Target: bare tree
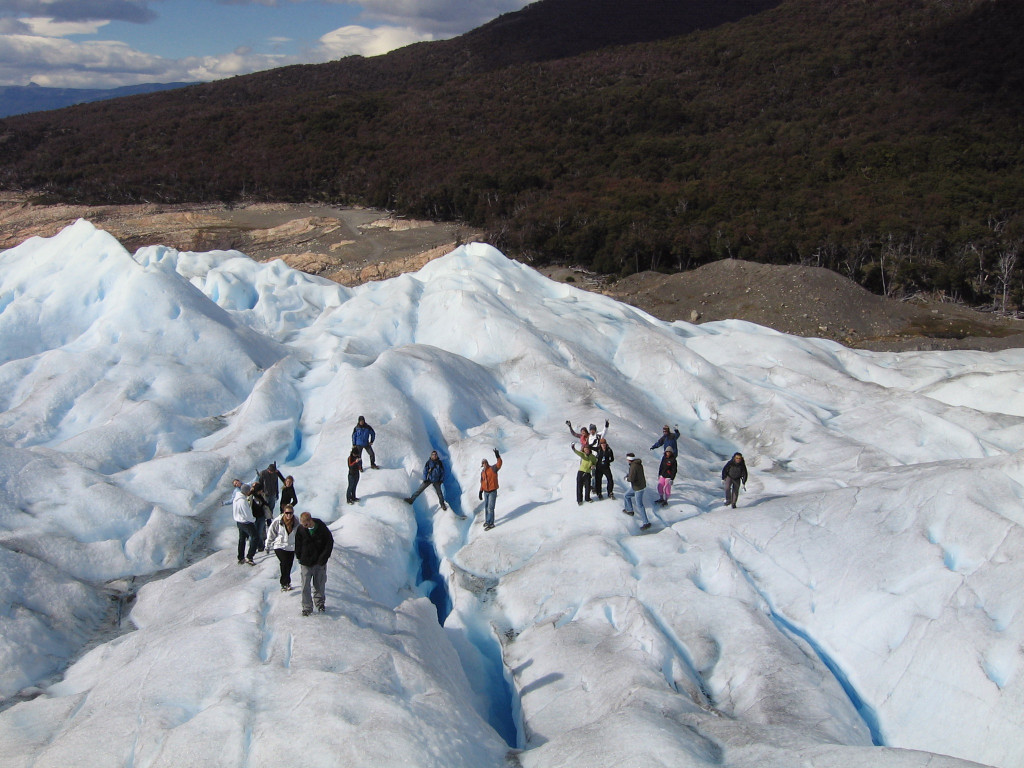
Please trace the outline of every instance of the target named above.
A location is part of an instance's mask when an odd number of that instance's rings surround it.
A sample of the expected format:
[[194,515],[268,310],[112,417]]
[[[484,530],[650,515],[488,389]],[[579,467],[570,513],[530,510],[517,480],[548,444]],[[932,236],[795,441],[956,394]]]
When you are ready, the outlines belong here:
[[1005,315],[1008,309],[1008,297],[1009,291],[1017,265],[1021,244],[1018,239],[1009,243],[1002,250],[997,259],[997,266],[996,279],[1002,295],[1001,310]]

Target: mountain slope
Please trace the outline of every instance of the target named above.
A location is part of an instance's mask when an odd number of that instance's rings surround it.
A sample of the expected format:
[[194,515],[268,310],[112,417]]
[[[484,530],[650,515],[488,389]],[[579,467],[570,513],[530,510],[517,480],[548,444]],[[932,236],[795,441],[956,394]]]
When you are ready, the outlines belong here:
[[[488,229],[493,243],[522,257],[586,264],[604,272],[687,268],[727,256],[763,261],[811,263],[841,271],[877,292],[932,290],[980,301],[1000,290],[994,264],[1024,236],[1024,129],[1018,121],[1024,54],[1006,38],[1024,23],[1022,4],[1003,0],[843,3],[830,0],[790,0],[736,22],[666,40],[594,50],[569,58],[546,58],[574,37],[560,14],[586,16],[570,0],[547,0],[455,40],[417,45],[374,60],[349,59],[320,67],[294,67],[119,104],[87,105],[56,116],[7,119],[0,130],[0,183],[80,200],[232,200],[242,198],[359,202],[436,219],[462,219]],[[648,33],[625,24],[631,3],[601,5],[630,32],[619,41]],[[581,49],[605,41],[608,25],[596,18]],[[690,12],[705,5],[678,4]]]

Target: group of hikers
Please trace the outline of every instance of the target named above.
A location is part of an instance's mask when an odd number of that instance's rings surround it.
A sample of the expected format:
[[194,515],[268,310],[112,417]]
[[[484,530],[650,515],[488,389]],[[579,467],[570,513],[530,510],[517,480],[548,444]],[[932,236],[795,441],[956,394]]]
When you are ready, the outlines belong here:
[[[250,484],[243,483],[237,478],[233,480],[234,491],[230,501],[233,518],[239,532],[237,554],[239,564],[255,565],[254,557],[257,551],[272,551],[279,561],[281,591],[292,590],[291,575],[295,560],[299,562],[302,581],[302,615],[307,616],[315,610],[325,612],[326,567],[334,546],[333,536],[327,524],[305,512],[301,513],[296,521],[295,510],[297,499],[293,476],[283,477],[274,462],[258,473],[256,479]],[[273,511],[278,502],[278,479],[283,482],[280,492],[280,516],[274,517]]]
[[[273,461],[248,484],[236,479],[230,504],[239,535],[237,553],[238,564],[254,565],[256,551],[272,551],[279,561],[281,591],[291,591],[291,573],[295,560],[299,561],[302,586],[302,616],[325,611],[326,566],[334,546],[333,536],[327,524],[305,512],[296,517],[297,494],[292,476],[283,476]],[[595,423],[575,429],[567,419],[568,430],[579,441],[569,446],[580,459],[576,480],[576,498],[578,505],[605,498],[615,499],[611,465],[616,457],[606,438],[609,425],[607,419],[600,433]],[[360,474],[364,471],[362,455],[365,450],[369,456],[371,469],[379,469],[373,449],[376,433],[360,415],[352,434],[352,449],[348,459],[348,483],[345,500],[350,504],[358,501],[356,494]],[[644,500],[647,484],[642,462],[634,453],[628,453],[622,513],[639,516],[641,532],[651,528]],[[667,506],[677,471],[679,429],[665,425],[661,436],[650,448],[663,450],[658,471],[658,505]],[[483,502],[485,531],[493,529],[498,485],[498,473],[503,463],[499,450],[494,448],[495,463],[482,459],[478,499]],[[433,486],[442,511],[449,509],[442,490],[447,470],[435,449],[424,464],[420,486],[403,501],[411,505],[428,486]],[[736,452],[723,468],[722,478],[726,504],[735,509],[740,487],[747,482],[747,470],[742,454]],[[274,509],[279,503],[280,514],[274,517]]]
[[[609,422],[605,419],[604,428],[600,432],[595,424],[580,427],[579,431],[574,430],[571,421],[567,420],[566,424],[571,434],[579,440],[569,446],[580,459],[576,480],[576,500],[578,505],[604,499],[605,488],[608,499],[614,499],[614,483],[611,465],[615,458],[614,453],[606,438]],[[623,513],[641,518],[640,530],[645,531],[651,528],[644,500],[647,483],[642,461],[633,453],[626,453],[627,472],[623,479],[628,486],[623,498]],[[673,429],[665,425],[661,436],[649,449],[663,448],[663,452],[658,469],[657,505],[667,506],[677,471],[678,440],[681,434],[678,426]],[[741,453],[736,453],[721,471],[727,504],[735,508],[741,482],[745,486],[748,471]]]

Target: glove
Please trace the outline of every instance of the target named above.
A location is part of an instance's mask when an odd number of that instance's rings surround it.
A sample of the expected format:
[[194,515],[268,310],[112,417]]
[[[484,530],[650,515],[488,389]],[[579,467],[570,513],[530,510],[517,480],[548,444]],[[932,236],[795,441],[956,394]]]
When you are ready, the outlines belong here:
[[609,422],[606,418],[605,425],[605,429],[608,429],[609,427]]
[[499,450],[495,448],[493,451],[496,458],[500,458],[500,454]]
[[483,500],[484,493],[483,490],[480,490],[479,495],[479,500]]
[[571,424],[570,420],[566,420],[565,422],[567,426],[571,429]]

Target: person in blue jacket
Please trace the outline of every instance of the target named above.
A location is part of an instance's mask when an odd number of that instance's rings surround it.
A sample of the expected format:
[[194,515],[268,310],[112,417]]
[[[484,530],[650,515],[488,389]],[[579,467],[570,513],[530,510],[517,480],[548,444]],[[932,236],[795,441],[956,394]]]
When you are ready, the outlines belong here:
[[435,449],[430,455],[424,466],[423,473],[423,481],[415,492],[410,497],[404,498],[407,503],[412,504],[416,499],[428,486],[433,485],[442,510],[448,510],[443,493],[442,483],[445,477],[445,468]]
[[662,446],[663,451],[671,450],[674,455],[679,456],[677,442],[681,434],[677,426],[673,432],[666,424],[663,428],[663,434],[655,444],[650,447],[652,451]]
[[370,469],[379,469],[375,462],[375,454],[372,446],[375,439],[375,430],[365,420],[364,416],[359,416],[357,424],[353,430],[352,437],[352,445],[359,449],[360,458],[364,449],[368,452],[370,459]]

